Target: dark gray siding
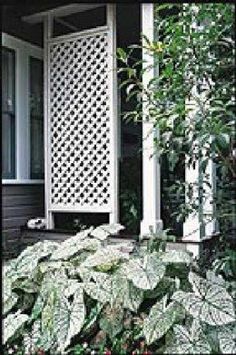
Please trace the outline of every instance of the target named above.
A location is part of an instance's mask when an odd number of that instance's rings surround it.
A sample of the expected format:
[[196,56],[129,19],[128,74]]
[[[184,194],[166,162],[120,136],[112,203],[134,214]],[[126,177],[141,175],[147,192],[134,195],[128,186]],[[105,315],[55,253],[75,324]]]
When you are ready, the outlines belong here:
[[44,216],[44,185],[33,185],[26,184],[28,185],[2,185],[2,239],[3,252],[7,254],[11,254],[15,252],[19,247],[20,243],[20,227],[26,224],[27,220],[31,218]]

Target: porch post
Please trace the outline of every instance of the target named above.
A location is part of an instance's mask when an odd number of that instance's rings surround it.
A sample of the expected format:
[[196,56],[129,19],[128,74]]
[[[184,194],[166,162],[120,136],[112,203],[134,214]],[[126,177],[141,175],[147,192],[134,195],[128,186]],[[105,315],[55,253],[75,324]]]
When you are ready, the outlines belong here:
[[45,206],[46,228],[50,229],[54,228],[54,223],[53,214],[50,208],[50,200],[51,202],[50,195],[51,191],[50,180],[51,182],[50,175],[50,166],[49,153],[48,151],[50,146],[49,141],[49,131],[50,133],[49,124],[50,126],[49,117],[48,97],[49,93],[49,71],[48,48],[48,40],[52,37],[53,25],[53,17],[49,14],[44,17],[44,156],[45,166],[44,164],[45,170]]
[[[198,242],[195,244],[187,244],[187,250],[191,251],[194,256],[199,256],[200,252],[200,243],[204,238],[209,238],[218,231],[218,226],[217,221],[212,219],[213,214],[215,210],[215,204],[213,203],[213,199],[215,194],[216,186],[216,176],[215,165],[211,158],[208,162],[206,169],[208,176],[210,186],[204,187],[205,192],[204,193],[206,198],[205,199],[200,207],[199,211],[190,214],[186,219],[183,225],[183,239],[186,241],[191,241]],[[198,161],[195,166],[186,167],[185,172],[185,179],[187,183],[197,184],[193,188],[193,198],[200,198],[200,193],[198,189],[198,185],[201,185],[202,175],[200,168],[200,161]],[[195,87],[192,93],[192,98],[185,104],[189,109],[189,113],[187,119],[191,125],[191,121],[195,119],[196,111],[196,103],[194,99],[198,95]],[[206,98],[204,92],[201,96],[201,99],[204,100]],[[189,202],[186,196],[186,202]]]
[[107,4],[106,8],[107,10],[107,25],[109,29],[108,47],[108,51],[109,55],[108,59],[109,73],[108,71],[110,85],[109,90],[110,107],[111,123],[110,130],[111,128],[111,142],[110,144],[111,154],[111,211],[109,215],[109,223],[118,223],[119,219],[118,202],[118,157],[119,153],[118,146],[118,100],[117,81],[117,77],[116,50],[116,4]]
[[[154,126],[152,122],[148,120],[148,109],[145,103],[145,99],[144,97],[143,108],[143,113],[142,134],[143,142],[142,146],[143,168],[143,219],[141,223],[141,235],[148,235],[152,229],[153,233],[162,228],[161,211],[160,173],[160,167],[159,160],[155,152],[154,141],[158,134],[158,130],[154,128]],[[154,4],[150,3],[142,4],[142,32],[150,41],[154,41]],[[143,75],[143,85],[146,87],[155,74],[155,69],[153,67],[145,71]],[[143,49],[143,58],[144,62],[143,67],[153,66],[154,61],[153,56],[149,54]]]

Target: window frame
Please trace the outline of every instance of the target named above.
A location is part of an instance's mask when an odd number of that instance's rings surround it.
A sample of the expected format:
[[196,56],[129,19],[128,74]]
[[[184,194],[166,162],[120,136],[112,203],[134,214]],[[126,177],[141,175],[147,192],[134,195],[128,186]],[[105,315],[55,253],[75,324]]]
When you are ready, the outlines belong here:
[[43,50],[42,48],[20,39],[6,33],[2,33],[2,46],[14,50],[15,54],[15,143],[15,178],[11,179],[2,179],[2,184],[39,184],[44,183],[44,179],[31,179],[30,174],[30,148],[30,110],[29,101],[30,79],[30,69],[29,65],[30,61],[30,57],[32,57],[43,61]]

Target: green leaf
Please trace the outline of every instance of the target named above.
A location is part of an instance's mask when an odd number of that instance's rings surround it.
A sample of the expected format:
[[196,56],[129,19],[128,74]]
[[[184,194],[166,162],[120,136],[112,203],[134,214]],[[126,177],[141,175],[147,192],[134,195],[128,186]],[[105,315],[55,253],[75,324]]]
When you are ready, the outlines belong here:
[[94,280],[95,278],[95,282],[90,281],[85,283],[84,286],[84,291],[92,298],[103,304],[109,302],[111,297],[111,289],[112,285],[111,278],[110,276],[104,273],[100,272],[94,272],[93,275]]
[[172,326],[175,320],[176,306],[175,302],[170,303],[166,308],[167,297],[165,295],[162,300],[158,302],[152,307],[148,316],[144,321],[143,332],[146,339],[148,345],[161,338]]
[[160,261],[158,257],[158,253],[153,253],[144,256],[143,258],[135,258],[130,260],[125,267],[126,271],[127,278],[132,281],[135,286],[141,289],[147,290],[149,289],[151,290],[155,288],[158,283],[163,277],[165,273],[165,265]]
[[115,245],[111,245],[106,247],[98,249],[95,253],[87,257],[85,261],[81,264],[81,267],[92,268],[90,267],[104,266],[109,265],[109,269],[114,264],[115,264],[121,260],[124,260],[128,258],[127,254],[120,252],[117,246]]
[[3,312],[4,314],[8,313],[17,302],[17,298],[18,299],[16,292],[12,292],[12,285],[11,281],[9,277],[5,276],[4,278],[3,276]]
[[67,298],[62,295],[60,299],[56,304],[54,317],[55,331],[57,339],[59,345],[58,350],[62,352],[65,350],[70,343],[72,338],[79,333],[83,325],[85,318],[86,312],[83,297],[83,289],[78,289],[74,295],[74,299],[71,305]]
[[127,279],[126,272],[125,274],[124,268],[120,268],[116,273],[111,276],[111,284],[110,303],[112,306],[116,304],[120,304],[121,305],[125,308],[135,312],[137,312],[138,309],[143,300],[143,296],[144,292],[133,285],[133,283]]
[[28,320],[29,318],[29,316],[18,311],[19,312],[9,314],[3,321],[3,344],[7,344],[5,343],[16,334]]
[[122,307],[112,307],[108,304],[103,311],[101,319],[99,321],[99,325],[101,329],[102,330],[107,334],[108,334],[112,341],[122,329],[123,327],[123,312],[124,314]]
[[167,349],[165,353],[170,354],[211,354],[211,348],[204,334],[198,321],[194,320],[190,329],[190,330],[180,325],[175,325],[173,329],[174,331],[175,339],[176,343],[171,347]]
[[233,326],[226,326],[222,328],[221,329],[218,333],[218,335],[220,350],[222,353],[223,354],[235,354],[236,352],[236,327],[235,325]]
[[32,246],[27,247],[18,257],[15,261],[12,270],[13,275],[14,274],[15,278],[21,278],[25,277],[27,278],[31,275],[32,275],[41,259],[46,257],[50,255],[58,247],[59,243],[50,241],[42,241],[44,242],[39,242],[35,244]]
[[190,272],[188,277],[193,289],[194,293],[190,292],[187,293],[182,291],[178,291],[173,294],[172,299],[180,303],[186,310],[189,313],[195,318],[214,326],[219,325],[224,325],[235,321],[235,314],[233,300],[230,295],[223,286],[219,285],[208,280],[202,278],[196,274],[192,272]]
[[79,253],[85,250],[92,251],[96,250],[97,249],[101,246],[101,242],[98,240],[91,238],[87,238],[92,230],[94,228],[90,228],[90,229],[85,230],[72,237],[68,239],[62,243],[60,245],[51,256],[51,260],[67,260]]
[[113,223],[115,224],[105,224],[101,225],[96,228],[91,232],[91,236],[103,241],[104,240],[110,235],[117,234],[119,231],[124,229],[125,228],[121,225],[117,223]]
[[125,51],[121,48],[117,48],[117,55],[118,59],[125,63],[127,63],[127,55]]
[[190,264],[192,260],[192,258],[190,254],[184,251],[172,250],[170,250],[160,254],[160,256],[159,256],[161,261],[166,264],[173,263],[181,263]]

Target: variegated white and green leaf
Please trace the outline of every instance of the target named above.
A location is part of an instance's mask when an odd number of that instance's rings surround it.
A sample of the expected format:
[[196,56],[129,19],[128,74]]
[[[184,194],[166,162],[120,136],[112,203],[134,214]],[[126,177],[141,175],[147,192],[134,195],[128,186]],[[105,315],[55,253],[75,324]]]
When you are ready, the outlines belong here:
[[83,325],[85,318],[86,312],[83,297],[83,289],[78,289],[74,295],[74,299],[71,305],[66,297],[62,296],[56,305],[54,317],[55,331],[57,337],[58,345],[58,350],[62,352],[67,348],[71,341],[74,336],[79,333]]
[[10,279],[8,278],[10,277],[5,276],[3,279],[3,312],[4,314],[8,313],[17,302],[18,298],[16,293],[12,291],[12,284]]
[[110,302],[111,297],[112,281],[110,276],[104,273],[98,272],[97,272],[93,274],[93,277],[95,282],[90,281],[85,283],[84,286],[84,291],[92,298],[103,304],[109,302]]
[[173,302],[166,306],[167,300],[166,295],[161,301],[156,303],[151,309],[148,317],[144,320],[143,331],[146,341],[148,345],[161,338],[172,326],[175,320],[176,311],[176,304]]
[[217,325],[224,325],[235,321],[235,312],[234,307],[233,300],[229,293],[223,287],[202,278],[196,274],[190,271],[189,276],[189,281],[192,285],[193,289],[195,293],[179,291],[175,292],[172,298],[178,302],[183,305],[187,312],[189,313],[195,318],[214,326]]
[[236,352],[236,325],[234,324],[233,326],[229,326],[221,327],[221,329],[218,333],[219,344],[220,350],[222,354],[235,354]]
[[66,288],[65,289],[64,294],[66,298],[67,296],[67,298],[75,294],[75,292],[81,289],[82,290],[83,290],[82,285],[82,284],[78,282],[79,281],[75,279],[71,279],[67,281],[69,282],[68,283]]
[[[52,255],[50,260],[67,260],[79,253],[85,250],[91,251],[95,251],[96,250],[101,246],[101,242],[98,240],[90,238],[85,238],[89,235],[92,228],[90,228],[64,241]],[[81,237],[81,234],[83,234],[84,238]]]
[[109,305],[107,305],[104,310],[103,309],[102,315],[99,321],[99,325],[101,329],[102,330],[107,334],[108,334],[111,339],[114,339],[121,330],[122,330],[123,326],[123,315],[124,313],[123,308],[118,305],[117,307],[112,307]]
[[143,258],[136,258],[132,259],[127,263],[126,268],[126,274],[128,279],[133,282],[136,287],[146,290],[150,289],[151,290],[155,288],[158,283],[163,277],[165,273],[165,266],[158,258],[158,253],[146,254]]
[[118,304],[122,305],[125,308],[135,312],[137,311],[139,307],[143,300],[143,297],[144,291],[135,287],[131,281],[127,279],[123,269],[122,268],[112,275],[111,280],[111,295],[110,302],[111,306]]
[[172,250],[167,251],[159,254],[161,255],[159,256],[161,261],[166,264],[173,263],[181,263],[190,264],[192,260],[192,258],[190,254],[184,251]]
[[47,260],[49,261],[41,262],[39,265],[39,269],[42,274],[44,274],[50,270],[59,270],[62,266],[62,261],[53,261]]
[[15,274],[15,278],[21,278],[26,277],[26,278],[30,277],[35,270],[38,264],[41,259],[50,256],[53,252],[54,250],[58,248],[59,243],[50,241],[42,241],[44,242],[39,242],[35,244],[32,246],[27,247],[19,256],[16,260],[13,267],[11,271]]
[[102,248],[98,249],[95,253],[87,257],[87,258],[81,265],[81,267],[92,267],[105,266],[109,265],[109,267],[112,267],[112,265],[116,265],[120,260],[124,260],[127,259],[127,254],[121,252],[115,247],[117,246],[109,246]]
[[121,225],[117,223],[113,223],[115,224],[105,224],[101,225],[96,228],[91,232],[91,236],[92,236],[102,241],[106,240],[109,235],[117,234],[119,231],[124,229],[125,228]]
[[17,334],[17,333],[28,320],[29,318],[30,317],[26,314],[21,313],[18,311],[19,312],[9,314],[3,321],[3,344],[7,344],[5,343],[11,338]]
[[202,330],[199,322],[194,319],[190,330],[186,328],[181,325],[175,325],[173,329],[175,337],[175,341],[173,345],[164,352],[170,354],[211,354],[211,349],[210,345],[207,340],[207,339]]

